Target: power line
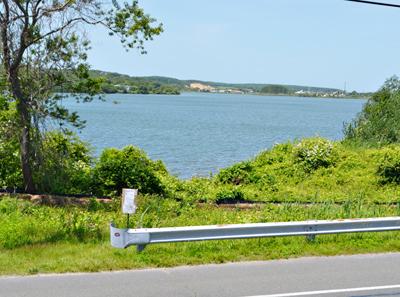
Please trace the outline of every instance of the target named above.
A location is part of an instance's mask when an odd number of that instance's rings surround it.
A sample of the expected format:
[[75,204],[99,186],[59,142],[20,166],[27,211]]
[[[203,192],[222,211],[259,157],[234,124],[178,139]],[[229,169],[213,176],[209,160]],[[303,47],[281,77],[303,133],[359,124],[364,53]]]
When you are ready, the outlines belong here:
[[376,2],[372,1],[360,0],[347,0],[345,1],[356,2],[370,4],[385,6],[400,8],[400,5],[388,3]]

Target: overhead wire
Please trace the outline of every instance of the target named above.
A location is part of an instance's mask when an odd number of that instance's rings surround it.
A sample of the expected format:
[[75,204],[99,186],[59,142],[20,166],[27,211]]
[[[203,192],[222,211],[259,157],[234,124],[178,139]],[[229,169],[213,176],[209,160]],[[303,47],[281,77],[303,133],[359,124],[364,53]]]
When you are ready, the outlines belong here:
[[361,0],[344,0],[346,1],[362,3],[369,4],[384,6],[400,8],[400,5],[397,4],[387,3],[373,1]]

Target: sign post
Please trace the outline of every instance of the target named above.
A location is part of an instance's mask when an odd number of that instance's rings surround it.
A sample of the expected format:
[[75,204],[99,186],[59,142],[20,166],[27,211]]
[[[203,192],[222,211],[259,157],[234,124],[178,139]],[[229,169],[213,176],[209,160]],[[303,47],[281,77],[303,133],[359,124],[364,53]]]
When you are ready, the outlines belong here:
[[123,189],[122,192],[122,198],[121,202],[122,208],[122,212],[127,215],[127,228],[129,228],[129,222],[130,214],[134,214],[136,211],[137,206],[136,205],[136,201],[135,201],[138,194],[138,190],[136,189]]

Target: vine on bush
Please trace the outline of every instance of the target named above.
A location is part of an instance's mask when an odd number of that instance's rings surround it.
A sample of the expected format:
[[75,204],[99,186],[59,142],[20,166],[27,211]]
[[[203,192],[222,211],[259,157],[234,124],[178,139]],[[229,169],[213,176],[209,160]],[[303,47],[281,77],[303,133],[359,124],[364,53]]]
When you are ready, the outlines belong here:
[[317,169],[321,167],[328,167],[334,165],[337,158],[337,154],[335,150],[332,142],[326,139],[319,137],[305,139],[297,144],[294,148],[294,152],[295,162],[302,165],[306,171],[312,171]]
[[384,149],[383,156],[379,162],[377,173],[382,183],[395,183],[400,184],[400,147],[396,147],[392,146]]

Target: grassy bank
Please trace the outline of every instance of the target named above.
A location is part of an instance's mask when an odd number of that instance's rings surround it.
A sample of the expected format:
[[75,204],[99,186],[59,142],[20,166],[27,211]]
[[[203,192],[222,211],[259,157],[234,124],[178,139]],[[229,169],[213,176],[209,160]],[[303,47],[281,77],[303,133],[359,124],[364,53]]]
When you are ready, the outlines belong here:
[[[319,138],[312,138],[293,143],[282,144],[261,153],[255,157],[222,170],[216,175],[209,178],[195,178],[183,181],[171,176],[164,170],[154,172],[154,179],[163,194],[141,195],[139,201],[139,212],[132,217],[132,227],[155,227],[293,221],[316,219],[336,219],[400,216],[400,149],[397,145],[378,148],[363,148],[332,142]],[[108,226],[111,220],[121,226],[125,224],[123,216],[120,212],[118,197],[110,204],[101,204],[94,198],[87,204],[79,206],[48,206],[35,204],[12,197],[2,197],[0,203],[0,274],[26,274],[58,272],[92,271],[214,263],[247,260],[262,260],[305,256],[400,251],[400,232],[373,234],[363,234],[318,236],[314,242],[307,241],[304,237],[239,240],[154,245],[148,247],[140,255],[132,248],[121,250],[110,248]],[[235,206],[236,202],[248,202],[251,207],[246,208]],[[230,208],[223,207],[230,202]]]
[[[139,255],[133,247],[123,250],[114,249],[109,246],[108,223],[113,219],[119,224],[123,224],[123,218],[115,206],[102,207],[94,203],[87,207],[72,206],[65,208],[34,205],[14,198],[3,198],[0,202],[0,275],[60,272],[95,271],[125,269],[228,262],[233,261],[274,259],[316,255],[328,255],[379,252],[391,252],[400,250],[400,234],[396,232],[373,234],[336,235],[318,236],[314,242],[307,241],[304,237],[294,238],[235,240],[189,243],[150,245]],[[350,218],[400,215],[399,205],[387,206],[349,200],[341,204],[327,203],[306,205],[294,204],[264,204],[251,209],[232,208],[228,209],[211,204],[190,204],[170,199],[157,200],[155,196],[141,197],[139,213],[134,216],[133,223],[138,224],[144,210],[148,209],[141,223],[144,227],[149,227],[258,222],[288,221],[293,220]]]
[[92,243],[68,243],[64,242],[53,244],[43,244],[27,247],[23,247],[13,250],[0,250],[0,275],[25,275],[43,273],[91,272],[162,267],[170,267],[182,265],[193,265],[215,263],[224,263],[236,261],[244,261],[282,259],[306,256],[324,256],[369,253],[396,252],[400,250],[400,237],[393,234],[365,235],[349,235],[317,237],[314,243],[306,242],[305,238],[252,239],[236,241],[219,241],[202,243],[163,244],[146,247],[145,251],[139,254],[134,249],[118,250],[111,248],[108,242]]
[[272,202],[335,202],[342,203],[349,200],[360,201],[367,203],[397,203],[400,199],[400,188],[397,178],[400,174],[400,151],[399,146],[388,146],[380,148],[359,147],[337,142],[333,143],[320,138],[313,138],[297,142],[277,145],[273,148],[262,152],[250,160],[244,161],[222,170],[216,175],[209,179],[198,178],[186,182],[176,181],[174,185],[169,179],[167,183],[172,187],[173,196],[188,201],[225,202],[242,200],[247,201]]

